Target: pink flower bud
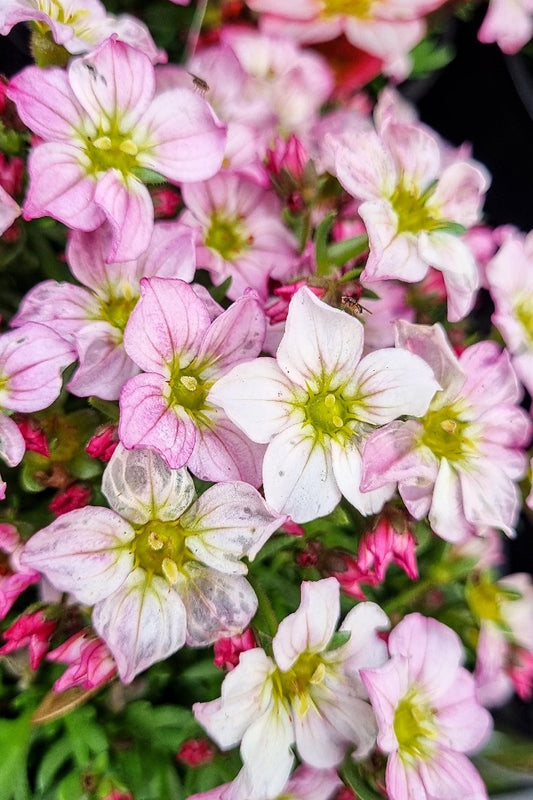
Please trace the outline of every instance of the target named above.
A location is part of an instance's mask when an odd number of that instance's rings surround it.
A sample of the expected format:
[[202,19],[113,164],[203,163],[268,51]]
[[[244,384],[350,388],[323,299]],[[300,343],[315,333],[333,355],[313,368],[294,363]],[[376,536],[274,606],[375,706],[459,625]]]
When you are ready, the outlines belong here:
[[366,573],[373,568],[378,584],[384,580],[387,568],[390,563],[395,563],[403,569],[412,581],[417,579],[418,573],[415,550],[416,544],[412,533],[408,530],[400,532],[395,528],[390,519],[384,516],[379,521],[375,529],[364,534],[360,543],[357,559],[358,567]]
[[187,739],[181,746],[175,758],[189,767],[197,767],[209,763],[214,758],[215,750],[206,739]]
[[269,172],[275,176],[279,176],[283,170],[287,172],[297,180],[301,179],[308,159],[307,153],[303,145],[296,135],[292,134],[286,140],[278,136],[275,141],[273,148],[268,149],[266,157],[266,167]]
[[48,653],[47,660],[63,663],[69,666],[64,673],[54,684],[53,688],[57,693],[73,687],[80,687],[84,689],[93,689],[109,681],[116,673],[116,664],[105,643],[101,640],[88,629],[84,629],[71,637],[58,647]]
[[118,444],[117,425],[109,424],[99,427],[87,445],[85,451],[93,458],[98,458],[104,462],[108,462],[113,454]]
[[516,647],[512,653],[512,663],[508,670],[509,676],[513,683],[516,692],[520,699],[527,702],[533,697],[533,654],[524,648]]
[[48,649],[50,639],[56,628],[56,621],[46,620],[45,611],[41,609],[36,612],[22,615],[4,632],[3,636],[6,642],[0,649],[0,655],[6,655],[27,646],[29,650],[30,666],[33,670],[37,669]]
[[87,505],[93,491],[89,487],[79,483],[74,483],[67,487],[64,491],[58,492],[54,498],[49,504],[50,511],[57,517],[67,513],[72,510],[82,508]]
[[156,188],[151,191],[151,195],[154,206],[154,213],[155,219],[170,219],[175,217],[180,206],[181,200],[179,193],[174,189],[164,187],[162,188]]
[[257,644],[251,629],[247,629],[243,634],[230,637],[225,637],[217,640],[214,645],[214,662],[215,666],[226,669],[229,673],[239,662],[240,653],[255,648]]
[[36,452],[48,458],[50,457],[50,451],[46,435],[36,419],[31,417],[16,417],[14,421],[16,422],[17,426],[25,441],[26,449]]

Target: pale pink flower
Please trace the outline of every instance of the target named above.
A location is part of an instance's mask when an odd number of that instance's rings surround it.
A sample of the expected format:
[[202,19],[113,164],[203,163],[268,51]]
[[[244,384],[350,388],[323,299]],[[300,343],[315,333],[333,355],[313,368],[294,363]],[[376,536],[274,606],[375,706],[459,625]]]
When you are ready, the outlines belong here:
[[0,656],[5,655],[28,646],[30,668],[36,670],[40,664],[49,648],[50,639],[57,626],[56,622],[47,618],[44,610],[40,609],[32,613],[24,613],[2,634],[6,643],[0,647]]
[[142,277],[173,277],[189,282],[193,279],[195,270],[194,248],[190,232],[175,223],[158,221],[154,226],[148,249],[137,259],[120,263],[106,264],[105,257],[110,245],[111,232],[106,225],[91,233],[75,231],[70,236],[67,248],[67,260],[73,274],[82,286],[48,280],[33,287],[22,300],[18,312],[11,322],[11,326],[19,326],[28,321],[38,322],[50,326],[74,345],[77,351],[79,365],[67,386],[70,392],[78,396],[96,396],[106,400],[117,400],[125,382],[140,370],[126,353],[123,346],[124,331],[130,315],[140,296],[140,281]]
[[86,690],[93,689],[109,681],[116,673],[116,664],[111,654],[103,641],[91,633],[90,629],[85,629],[73,635],[61,645],[53,650],[48,652],[46,656],[47,660],[63,663],[68,665],[62,676],[55,681],[52,689],[56,692],[61,692],[74,687],[79,687]]
[[28,569],[20,564],[20,555],[23,551],[24,543],[15,527],[8,523],[0,523],[0,619],[4,619],[21,593],[32,584],[40,581],[40,574],[32,569]]
[[300,607],[281,622],[272,643],[274,658],[269,657],[260,647],[242,653],[238,666],[227,675],[222,685],[221,698],[205,703],[197,703],[192,707],[196,718],[223,751],[239,744],[243,768],[231,786],[221,795],[226,800],[267,800],[277,797],[283,790],[294,764],[293,744],[303,764],[319,769],[330,769],[341,763],[349,746],[354,746],[359,757],[364,758],[373,747],[376,727],[359,675],[361,667],[379,665],[385,660],[386,646],[377,633],[389,625],[384,612],[374,603],[361,603],[349,612],[340,628],[340,633],[349,635],[347,641],[335,647],[333,639],[340,611],[339,584],[335,578],[302,583]]
[[443,4],[444,0],[366,0],[348,3],[337,0],[301,0],[297,3],[288,4],[282,0],[245,0],[253,10],[266,14],[261,21],[264,29],[294,38],[301,42],[310,43],[331,40],[343,34],[354,46],[371,54],[383,61],[383,71],[400,81],[408,76],[411,64],[408,53],[423,37],[426,29],[424,15]]
[[376,513],[390,495],[393,488],[387,486],[376,493],[363,494],[359,489],[362,466],[361,452],[364,439],[375,426],[384,425],[402,414],[424,414],[438,385],[426,364],[403,349],[382,349],[361,358],[363,347],[363,325],[353,317],[322,302],[306,286],[296,293],[291,301],[284,335],[275,358],[261,358],[237,366],[212,387],[209,397],[254,441],[268,443],[263,464],[263,483],[267,502],[299,523],[330,513],[343,495],[363,514]]
[[533,393],[533,232],[526,237],[518,234],[506,238],[498,252],[486,266],[487,283],[496,308],[491,320],[501,333],[511,354],[513,365],[520,379],[531,394]]
[[153,63],[165,63],[167,59],[166,53],[157,48],[146,26],[133,16],[124,14],[117,17],[107,13],[103,4],[97,0],[3,0],[0,10],[0,35],[7,35],[13,26],[21,22],[32,21],[35,25],[37,31],[43,33],[50,31],[53,39],[57,44],[62,46],[70,53],[78,55],[92,50],[110,36],[115,34],[123,41],[145,53]]
[[20,214],[21,210],[17,202],[8,194],[4,188],[0,184],[0,236],[12,225],[14,221]]
[[531,424],[527,414],[517,405],[522,394],[507,352],[501,350],[494,342],[484,341],[467,348],[457,359],[440,325],[428,326],[399,322],[397,326],[397,343],[423,358],[431,366],[442,389],[435,396],[422,419],[393,423],[373,433],[366,442],[364,453],[364,472],[361,487],[365,492],[397,480],[400,494],[410,513],[418,520],[428,515],[430,524],[437,535],[449,541],[459,542],[477,533],[482,534],[494,526],[512,536],[522,502],[516,484],[525,474],[526,458],[523,449],[529,442]]
[[144,450],[126,451],[119,446],[104,471],[102,490],[111,508],[85,506],[62,516],[30,538],[21,559],[24,566],[39,569],[55,588],[71,594],[80,604],[93,606],[92,625],[114,656],[121,681],[128,683],[142,670],[174,653],[185,644],[200,646],[210,644],[221,636],[243,632],[256,612],[256,596],[244,576],[248,570],[241,557],[251,560],[285,518],[271,514],[258,492],[251,485],[239,482],[215,484],[196,500],[194,486],[187,470],[172,470],[153,452]]
[[478,40],[484,43],[491,43],[496,42],[502,51],[507,54],[513,54],[519,51],[531,38],[533,34],[533,0],[489,0],[489,6],[481,26],[478,32]]
[[487,794],[481,777],[465,754],[475,751],[483,744],[491,730],[491,715],[476,701],[473,677],[461,665],[463,658],[462,644],[455,632],[436,620],[416,613],[408,615],[391,632],[388,641],[390,660],[381,667],[361,670],[361,676],[370,697],[379,725],[378,744],[382,751],[389,754],[386,771],[387,796],[392,800],[405,800],[412,797],[418,800],[445,800],[462,797],[472,800],[486,800]]
[[354,131],[346,142],[340,139],[336,148],[336,174],[344,188],[362,204],[357,209],[368,231],[370,252],[362,277],[362,282],[391,279],[415,282],[423,279],[431,266],[442,271],[448,296],[448,318],[453,322],[465,316],[472,307],[479,284],[478,268],[471,252],[459,234],[479,221],[483,195],[488,186],[488,176],[477,164],[461,159],[450,160],[437,137],[425,127],[415,122],[410,123],[386,115],[378,131]]
[[272,190],[266,190],[255,183],[234,173],[224,171],[205,183],[190,184],[182,188],[183,200],[187,209],[180,219],[183,224],[188,226],[195,232],[197,245],[196,258],[198,266],[207,269],[214,283],[219,284],[231,277],[231,283],[226,293],[229,298],[236,299],[248,288],[254,288],[264,300],[267,296],[267,285],[270,278],[282,280],[292,274],[297,258],[297,243],[295,237],[283,224],[281,202]]
[[[9,467],[19,464],[25,452],[25,443],[22,434],[14,421],[1,411],[17,411],[26,413],[45,409],[58,398],[62,384],[62,370],[75,359],[75,351],[63,338],[46,326],[29,322],[17,330],[5,332],[0,337],[0,457]],[[0,500],[5,498],[5,484],[0,478]]]
[[[337,797],[336,792],[343,786],[335,769],[317,769],[302,763],[294,772],[278,796],[278,800],[332,800]],[[211,790],[192,795],[188,800],[232,800],[233,785],[229,782]]]
[[246,293],[212,322],[208,308],[189,285],[178,279],[144,278],[141,282],[141,297],[131,315],[124,334],[124,346],[127,354],[145,372],[132,378],[125,384],[120,397],[119,437],[126,448],[152,448],[173,468],[188,466],[195,475],[206,480],[242,479],[259,486],[263,449],[249,441],[210,399],[209,391],[233,365],[254,358],[261,351],[265,330],[265,317],[255,292]]
[[57,68],[28,67],[11,80],[7,95],[16,103],[20,118],[44,141],[34,148],[29,159],[30,184],[23,211],[25,219],[49,215],[76,230],[93,231],[105,221],[111,225],[113,235],[107,261],[125,261],[137,258],[148,247],[153,227],[153,205],[147,188],[142,181],[144,173],[154,171],[175,182],[204,180],[216,173],[222,162],[225,138],[224,128],[214,116],[206,101],[192,90],[177,89],[155,95],[154,69],[146,55],[112,37],[86,57],[74,59],[66,72]]

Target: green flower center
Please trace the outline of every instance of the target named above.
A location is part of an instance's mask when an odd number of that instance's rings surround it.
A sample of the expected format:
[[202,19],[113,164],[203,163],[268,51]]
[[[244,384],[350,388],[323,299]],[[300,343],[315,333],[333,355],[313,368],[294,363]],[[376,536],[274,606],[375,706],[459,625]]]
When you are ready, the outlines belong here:
[[323,7],[322,15],[327,17],[341,14],[359,18],[364,18],[369,17],[371,8],[375,0],[323,0]]
[[310,687],[318,685],[323,682],[326,672],[326,667],[320,655],[315,653],[303,652],[298,658],[294,665],[286,672],[277,669],[272,676],[274,692],[278,700],[288,702],[296,706],[299,715],[303,716],[307,713],[312,701],[309,694]]
[[120,341],[122,341],[122,337],[127,323],[134,308],[139,298],[130,293],[122,295],[115,296],[110,292],[109,297],[105,300],[99,298],[99,310],[98,319],[109,323],[120,332]]
[[525,332],[527,339],[530,344],[533,344],[533,301],[529,298],[523,298],[515,306],[515,315]]
[[179,521],[171,522],[164,522],[157,520],[153,520],[140,527],[133,544],[137,565],[141,567],[150,575],[158,575],[166,579],[169,584],[173,585],[178,582],[184,562],[193,558],[185,546],[185,537],[187,532],[181,528]]
[[197,420],[205,419],[203,413],[208,407],[206,399],[214,381],[205,380],[201,378],[202,369],[195,365],[193,361],[189,366],[182,370],[178,368],[172,370],[172,374],[169,384],[170,388],[169,405],[183,407],[193,417]]
[[466,590],[466,597],[469,607],[476,618],[482,621],[490,621],[505,629],[507,629],[503,607],[506,603],[517,601],[522,597],[521,593],[508,588],[503,587],[493,583],[485,576],[479,583],[469,585]]
[[94,136],[83,135],[85,151],[90,163],[86,168],[88,174],[97,175],[112,169],[118,169],[124,177],[133,174],[138,165],[137,158],[139,151],[137,144],[126,133],[120,132],[118,121],[114,120],[107,131],[99,128]]
[[[81,20],[89,16],[89,12],[84,9],[79,9],[75,11],[65,10],[65,3],[58,2],[58,0],[37,0],[37,10],[41,11],[52,19],[60,23],[71,26],[75,28],[77,23]],[[41,26],[46,27],[43,23],[39,23]]]
[[251,242],[251,238],[248,235],[242,220],[237,217],[232,218],[224,216],[216,211],[211,217],[209,227],[205,239],[205,245],[220,254],[224,260],[229,261],[233,260],[246,250]]
[[445,226],[444,222],[435,217],[436,209],[426,205],[434,190],[435,184],[431,185],[425,192],[421,193],[415,188],[408,187],[400,182],[390,200],[391,204],[398,218],[398,233],[408,232],[415,233],[441,228]]
[[466,435],[469,424],[458,419],[458,409],[451,405],[435,411],[430,411],[422,421],[424,427],[420,443],[430,448],[437,458],[445,458],[450,461],[458,461],[462,459],[468,454],[475,452],[474,444]]
[[414,687],[401,699],[395,712],[393,725],[395,734],[398,741],[400,758],[405,759],[427,760],[430,756],[433,748],[433,743],[437,738],[438,734],[435,719],[436,714],[429,704],[420,694],[419,690]]
[[344,428],[348,412],[345,402],[342,397],[335,393],[325,390],[311,395],[305,409],[309,423],[317,430],[324,434],[331,436],[335,436]]

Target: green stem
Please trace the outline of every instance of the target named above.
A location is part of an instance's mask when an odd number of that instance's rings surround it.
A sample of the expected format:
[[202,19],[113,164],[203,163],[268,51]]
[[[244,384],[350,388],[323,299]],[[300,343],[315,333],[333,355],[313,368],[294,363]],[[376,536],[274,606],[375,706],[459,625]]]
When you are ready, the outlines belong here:
[[403,608],[422,595],[429,589],[434,587],[437,582],[433,579],[426,579],[411,586],[406,590],[397,595],[388,602],[383,602],[382,607],[389,616],[392,612]]
[[276,634],[278,627],[278,620],[272,605],[268,596],[261,584],[255,582],[254,587],[258,600],[258,612],[265,622],[272,637]]

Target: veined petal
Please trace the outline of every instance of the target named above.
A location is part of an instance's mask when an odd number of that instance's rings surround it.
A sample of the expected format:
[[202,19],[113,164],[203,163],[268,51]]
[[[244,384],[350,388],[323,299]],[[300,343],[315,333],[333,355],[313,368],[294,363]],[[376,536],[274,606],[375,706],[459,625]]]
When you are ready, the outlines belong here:
[[490,176],[486,170],[465,161],[451,163],[443,170],[431,199],[431,203],[436,205],[441,209],[442,217],[470,228],[479,221],[484,192],[488,189],[490,182]]
[[373,200],[363,203],[357,211],[363,220],[369,236],[370,254],[366,265],[361,277],[363,282],[367,281],[387,279],[397,279],[412,283],[422,280],[428,272],[429,264],[419,255],[418,236],[408,231],[402,233],[398,232],[399,220],[388,200]]
[[7,230],[21,213],[21,209],[17,202],[6,192],[4,188],[0,186],[0,236]]
[[272,644],[274,657],[280,669],[284,672],[288,671],[303,652],[320,652],[326,649],[335,631],[340,612],[339,583],[334,577],[316,581],[304,581],[301,585],[301,602],[297,610],[283,619],[280,623]]
[[[210,320],[208,310],[189,285],[182,280],[154,277],[141,279],[141,297],[131,314],[124,333],[124,346],[129,355],[144,371],[163,373],[165,365],[177,360],[181,367],[187,367],[198,350],[199,344],[210,324]],[[175,324],[176,319],[180,319],[180,325]]]
[[451,290],[448,306],[448,318],[452,321],[457,321],[467,314],[473,305],[476,293],[479,287],[479,271],[473,255],[469,248],[458,236],[442,231],[420,232],[418,243],[419,251],[422,258],[429,264],[443,272],[447,290]]
[[138,368],[125,352],[122,346],[116,343],[116,332],[108,322],[89,323],[79,331],[75,339],[78,352],[79,366],[66,387],[73,394],[79,397],[95,396],[105,400],[117,400],[125,382],[139,372]]
[[488,796],[484,782],[471,761],[462,753],[441,746],[433,758],[426,761],[420,760],[417,765],[419,777],[424,787],[424,797],[435,797],[440,798],[461,797],[470,800],[487,800]]
[[98,303],[86,289],[69,283],[59,283],[53,280],[47,280],[37,284],[28,291],[21,302],[17,313],[10,323],[12,327],[19,327],[27,321],[36,322],[49,325],[58,333],[71,341],[73,336],[86,324],[88,319],[98,311]]
[[196,439],[196,427],[185,411],[179,415],[180,409],[169,408],[168,403],[164,396],[166,381],[162,376],[149,373],[144,373],[130,379],[123,388],[120,398],[120,410],[119,433],[120,440],[127,449],[142,448],[154,449],[165,461],[171,469],[178,469],[184,466],[193,450]]
[[253,589],[246,579],[239,575],[229,575],[191,561],[184,566],[185,586],[179,590],[187,612],[187,644],[191,646],[205,646],[211,644],[219,638],[241,634],[250,623],[257,610],[257,598]]
[[437,138],[418,124],[411,124],[403,122],[390,121],[384,127],[382,133],[383,140],[388,146],[396,165],[397,171],[409,188],[426,190],[441,171],[441,149]]
[[360,602],[348,612],[339,629],[342,632],[347,631],[351,633],[350,639],[339,648],[331,652],[332,657],[342,657],[343,670],[347,675],[355,676],[359,669],[380,666],[387,661],[387,646],[378,633],[387,629],[391,626],[387,615],[375,602]]
[[153,144],[139,153],[138,160],[142,166],[155,170],[175,182],[192,182],[205,180],[215,175],[222,165],[226,140],[226,128],[214,115],[208,103],[198,94],[188,89],[176,89],[161,93],[156,97],[143,117],[141,127],[144,134],[139,134],[139,138],[143,138]]
[[239,560],[246,555],[251,561],[271,535],[283,524],[285,518],[270,512],[258,491],[248,484],[243,482],[217,483],[202,494],[198,499],[181,517],[180,524],[187,531],[186,546],[201,561],[214,569],[231,574],[245,574],[248,568]]
[[0,413],[0,458],[10,467],[16,466],[23,458],[25,451],[25,441],[18,427],[14,421],[4,414]]
[[28,162],[30,185],[24,202],[23,215],[26,220],[44,216],[51,216],[73,229],[91,231],[100,226],[106,218],[103,210],[94,203],[96,181],[86,173],[83,153],[80,148],[68,143],[46,142],[39,145],[31,151]]
[[266,451],[263,464],[264,491],[267,504],[283,514],[288,514],[295,522],[302,523],[330,513],[335,507],[340,499],[341,494],[334,475],[329,450],[315,440],[313,432],[305,429],[298,423],[284,430],[273,439]]
[[[293,723],[298,754],[304,763],[309,764],[316,768],[330,768],[339,765],[344,757],[347,747],[347,742],[341,739],[335,725],[330,723],[324,716],[322,702],[319,710],[315,704],[311,703],[304,716],[299,714],[293,708]],[[361,708],[349,709],[358,713]]]
[[113,36],[103,42],[101,46],[84,58],[73,59],[70,63],[68,71],[68,78],[74,94],[97,128],[110,124],[110,120],[118,117],[120,131],[127,134],[145,113],[155,92],[155,79],[153,66],[145,54]]
[[464,498],[458,473],[456,471],[446,458],[441,458],[439,469],[433,492],[433,498],[429,514],[429,521],[432,528],[439,536],[447,541],[459,542],[471,535],[474,531],[472,525],[465,517],[464,505]]
[[305,389],[311,387],[317,390],[321,389],[320,380],[324,374],[330,378],[330,392],[348,380],[360,359],[363,347],[363,325],[353,317],[338,309],[333,308],[319,300],[306,286],[297,291],[291,301],[285,328],[285,333],[280,343],[277,353],[278,364],[292,382]]
[[363,455],[363,473],[360,486],[363,492],[367,492],[391,482],[402,481],[412,478],[424,477],[428,480],[435,481],[438,468],[438,460],[428,448],[417,446],[422,430],[421,424],[413,419],[406,422],[393,422],[371,434],[364,444]]
[[255,292],[250,292],[237,300],[225,311],[213,321],[207,332],[199,350],[198,359],[199,363],[207,362],[207,366],[204,376],[209,377],[222,374],[231,367],[243,361],[248,361],[258,356],[263,345],[266,329],[266,319],[265,314]]
[[366,355],[357,367],[349,386],[345,390],[345,396],[355,395],[358,399],[351,406],[360,421],[376,425],[384,425],[405,414],[420,417],[427,411],[433,395],[441,388],[434,377],[432,368],[422,359],[403,349],[384,348]]
[[289,378],[281,371],[274,358],[262,357],[250,362],[240,364],[233,368],[224,376],[216,381],[209,394],[207,400],[223,408],[228,417],[245,432],[252,441],[266,443],[293,421],[305,421],[303,412],[295,409],[294,404],[299,400],[304,403],[307,398],[307,393],[292,384]]
[[153,576],[149,581],[144,570],[137,568],[130,575],[123,585],[105,600],[95,606],[92,619],[95,630],[106,643],[115,659],[119,675],[123,683],[130,683],[137,674],[158,661],[165,659],[184,645],[186,633],[186,621],[185,608],[179,595],[169,587],[167,582],[159,576]]
[[249,726],[270,707],[272,700],[272,685],[270,677],[276,666],[261,648],[254,648],[241,653],[238,665],[226,675],[221,690],[221,698],[208,702],[193,704],[193,710],[195,717],[221,749],[228,750],[238,745]]
[[150,520],[172,521],[177,520],[193,501],[196,495],[192,479],[185,469],[171,470],[155,452],[143,449],[127,451],[120,443],[113,454],[102,476],[102,491],[113,510],[134,524],[144,524]]
[[249,800],[261,800],[265,797],[274,798],[280,794],[285,786],[293,766],[294,758],[291,748],[294,738],[293,726],[288,712],[274,700],[265,713],[250,726],[243,736],[240,751],[246,773],[252,789]]
[[227,418],[223,410],[218,408],[210,408],[209,415],[210,424],[198,426],[195,445],[188,462],[188,467],[193,474],[202,480],[219,482],[219,481],[242,480],[257,488],[262,484],[262,468],[265,446],[251,441],[242,430]]
[[8,97],[16,104],[18,114],[22,120],[31,130],[45,141],[73,141],[75,129],[79,126],[83,112],[72,91],[64,69],[54,68],[43,69],[36,66],[29,66],[14,76],[10,82],[7,92]]
[[130,175],[126,178],[116,169],[109,169],[97,182],[94,195],[94,202],[105,214],[113,232],[110,248],[106,258],[107,262],[122,262],[135,259],[143,255],[149,245],[153,230],[153,204],[147,188],[138,180]]
[[395,483],[388,482],[380,486],[364,492],[360,489],[362,474],[362,461],[360,447],[354,438],[342,445],[332,440],[331,449],[332,465],[336,481],[343,496],[362,514],[366,516],[379,512],[385,503],[393,495],[395,488]]
[[350,141],[350,147],[339,146],[336,153],[336,176],[345,189],[355,198],[365,201],[391,195],[397,180],[395,166],[390,153],[383,143],[380,137],[373,131],[365,131],[351,136]]
[[118,590],[133,568],[133,556],[128,546],[135,534],[130,525],[113,511],[105,508],[87,506],[64,514],[48,526],[35,533],[26,544],[21,559],[21,563],[44,574],[56,589],[73,594],[79,602],[91,605],[108,597]]
[[[460,472],[458,480],[460,484],[464,513],[469,523],[477,528],[492,527],[502,529],[509,537],[514,537],[521,504],[521,496],[514,481],[509,478],[501,468],[499,463],[490,461],[485,457],[482,469],[474,470],[465,469]],[[490,486],[490,493],[486,490]]]

